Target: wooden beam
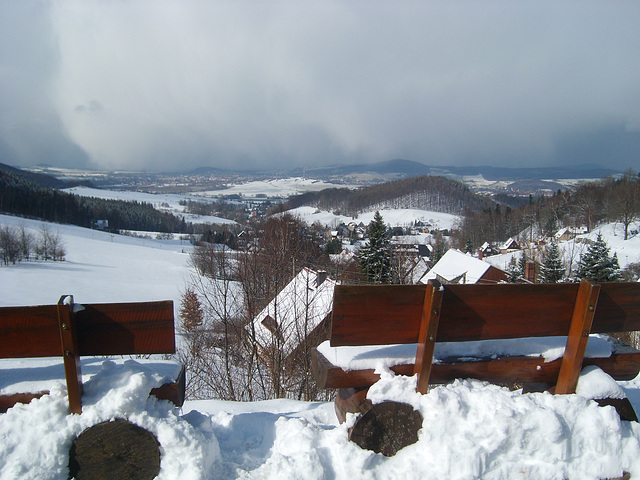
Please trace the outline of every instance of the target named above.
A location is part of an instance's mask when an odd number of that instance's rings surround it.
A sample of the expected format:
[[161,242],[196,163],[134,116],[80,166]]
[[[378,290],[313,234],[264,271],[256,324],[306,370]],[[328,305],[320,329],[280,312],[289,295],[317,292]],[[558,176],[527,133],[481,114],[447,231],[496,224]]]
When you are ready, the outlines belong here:
[[423,307],[421,323],[419,334],[414,373],[418,375],[417,384],[417,391],[426,395],[429,383],[434,351],[438,328],[443,294],[440,283],[436,281],[430,281],[426,289]]
[[[430,384],[440,384],[450,382],[457,378],[473,378],[495,383],[524,383],[539,382],[556,384],[561,363],[561,358],[547,363],[542,357],[504,357],[495,359],[481,359],[477,361],[454,361],[433,364],[430,376]],[[369,387],[381,378],[373,369],[354,370],[346,371],[339,367],[332,365],[320,352],[314,351],[314,355],[318,358],[316,365],[323,380],[322,388]],[[608,358],[584,358],[583,366],[595,365],[617,380],[633,380],[640,372],[640,352],[615,352]],[[414,375],[415,364],[402,364],[390,368],[398,375]]]
[[82,403],[81,401],[83,390],[81,374],[81,366],[76,329],[76,321],[73,309],[73,296],[69,295],[63,295],[60,299],[57,305],[59,329],[63,360],[69,400],[69,409],[71,413],[82,414]]
[[582,366],[583,360],[591,329],[600,291],[600,285],[583,279],[580,284],[576,299],[564,354],[562,360],[557,382],[554,393],[559,394],[567,394],[574,393]]
[[12,394],[0,395],[0,413],[6,413],[8,409],[13,407],[16,403],[25,404],[29,404],[32,400],[49,394],[49,391],[39,391],[41,392],[27,393],[18,393]]

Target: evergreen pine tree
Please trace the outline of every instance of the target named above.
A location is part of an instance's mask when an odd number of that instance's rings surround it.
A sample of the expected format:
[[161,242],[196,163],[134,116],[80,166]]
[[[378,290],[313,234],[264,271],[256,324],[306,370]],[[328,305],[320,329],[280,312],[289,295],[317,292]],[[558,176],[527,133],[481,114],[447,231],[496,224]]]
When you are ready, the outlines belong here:
[[526,278],[526,267],[528,260],[527,256],[525,251],[523,250],[520,257],[518,261],[518,268],[519,276],[522,278]]
[[471,241],[472,240],[467,240],[465,244],[465,250],[463,250],[467,253],[472,253],[473,251],[473,245]]
[[506,270],[508,275],[508,281],[511,283],[515,283],[522,277],[520,268],[517,261],[515,256],[512,256]]
[[561,281],[565,272],[565,268],[562,261],[558,244],[556,240],[553,240],[546,250],[540,270],[539,279],[540,283],[557,283]]
[[606,282],[619,281],[621,277],[618,259],[616,254],[609,256],[610,249],[599,232],[595,243],[589,246],[586,253],[581,256],[576,273],[576,278],[579,280],[583,278],[587,278],[595,282]]
[[377,210],[373,219],[370,223],[368,229],[368,243],[361,248],[358,254],[360,268],[368,281],[374,283],[391,283],[393,279],[390,242],[383,218]]

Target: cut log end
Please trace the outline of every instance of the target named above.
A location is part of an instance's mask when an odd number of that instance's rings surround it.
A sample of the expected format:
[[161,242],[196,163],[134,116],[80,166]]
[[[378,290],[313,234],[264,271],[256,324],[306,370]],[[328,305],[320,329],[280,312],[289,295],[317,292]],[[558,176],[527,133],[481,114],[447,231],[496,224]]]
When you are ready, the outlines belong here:
[[71,447],[69,465],[70,477],[79,480],[87,479],[98,480],[112,480],[116,478],[126,480],[141,480],[154,479],[160,472],[160,455],[159,444],[155,436],[150,432],[126,420],[118,419],[114,421],[100,423],[89,428],[78,436]]
[[388,456],[393,456],[401,449],[418,441],[418,432],[422,427],[423,418],[410,404],[389,401],[374,405],[365,413],[357,419],[349,434],[349,439],[361,447]]

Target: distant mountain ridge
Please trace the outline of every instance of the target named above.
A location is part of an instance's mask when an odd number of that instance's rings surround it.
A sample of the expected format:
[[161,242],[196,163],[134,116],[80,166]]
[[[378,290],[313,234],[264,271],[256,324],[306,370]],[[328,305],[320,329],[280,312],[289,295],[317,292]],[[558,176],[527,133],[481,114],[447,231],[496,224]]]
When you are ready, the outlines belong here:
[[469,176],[482,175],[485,179],[493,181],[502,180],[542,179],[597,179],[621,173],[615,170],[596,165],[586,165],[547,167],[528,167],[522,168],[483,166],[433,166],[410,160],[397,159],[381,162],[365,164],[339,165],[304,169],[308,175],[344,175],[368,173],[385,174],[395,174],[406,177],[426,175],[459,176]]

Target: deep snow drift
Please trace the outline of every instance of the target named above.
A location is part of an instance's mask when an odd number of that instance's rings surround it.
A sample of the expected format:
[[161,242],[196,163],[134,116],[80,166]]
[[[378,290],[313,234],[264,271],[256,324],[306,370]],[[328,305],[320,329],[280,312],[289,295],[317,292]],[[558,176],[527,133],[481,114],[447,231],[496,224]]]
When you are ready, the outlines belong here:
[[[63,383],[47,395],[29,404],[16,406],[0,417],[0,479],[67,479],[68,449],[74,438],[89,426],[114,418],[124,418],[153,432],[161,443],[161,479],[233,479],[237,478],[364,479],[530,479],[594,479],[620,476],[624,470],[640,476],[640,424],[620,421],[612,407],[602,408],[580,395],[523,394],[474,380],[457,381],[450,385],[435,387],[426,395],[415,394],[415,379],[383,373],[383,378],[369,392],[374,403],[387,399],[408,402],[421,412],[424,420],[418,443],[407,447],[391,458],[363,450],[347,440],[347,424],[337,425],[332,404],[279,400],[250,403],[211,401],[187,402],[181,411],[168,402],[146,397],[148,392],[162,380],[143,364],[133,360],[114,362],[105,359],[101,369],[85,383],[84,410],[83,415],[69,415]],[[640,399],[640,384],[622,383],[638,408]]]

